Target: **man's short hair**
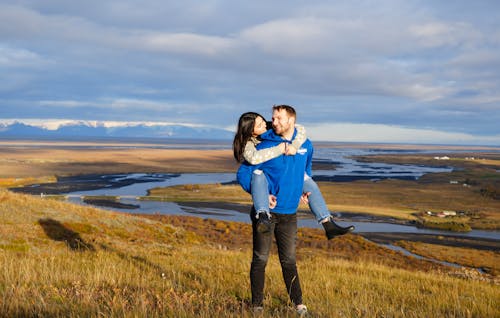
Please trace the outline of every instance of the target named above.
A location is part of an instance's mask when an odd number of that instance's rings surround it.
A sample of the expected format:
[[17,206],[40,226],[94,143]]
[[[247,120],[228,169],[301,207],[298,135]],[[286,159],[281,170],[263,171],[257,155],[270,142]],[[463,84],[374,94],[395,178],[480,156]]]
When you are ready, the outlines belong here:
[[273,105],[273,111],[278,111],[285,110],[287,113],[289,117],[293,117],[296,118],[296,113],[295,109],[291,106],[287,105]]

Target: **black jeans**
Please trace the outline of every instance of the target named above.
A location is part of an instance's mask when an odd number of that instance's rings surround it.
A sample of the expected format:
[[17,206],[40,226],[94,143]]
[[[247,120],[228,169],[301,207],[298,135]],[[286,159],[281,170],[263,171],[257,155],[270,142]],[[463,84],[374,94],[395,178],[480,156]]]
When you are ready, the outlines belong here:
[[297,219],[296,214],[281,214],[271,213],[271,231],[267,233],[259,233],[256,229],[256,224],[255,213],[251,213],[253,233],[253,254],[250,272],[251,289],[253,306],[262,306],[264,296],[263,292],[265,277],[265,271],[272,242],[272,235],[274,233],[278,249],[279,258],[287,291],[292,302],[296,305],[302,304],[302,293],[296,265],[296,249],[297,227]]

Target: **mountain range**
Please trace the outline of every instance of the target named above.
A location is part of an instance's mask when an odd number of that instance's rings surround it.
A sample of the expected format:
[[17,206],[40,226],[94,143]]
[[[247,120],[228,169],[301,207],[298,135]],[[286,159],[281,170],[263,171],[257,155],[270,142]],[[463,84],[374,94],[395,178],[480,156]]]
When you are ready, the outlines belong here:
[[233,138],[234,132],[225,129],[202,126],[197,126],[178,124],[124,123],[117,125],[108,125],[104,122],[100,123],[81,121],[76,121],[62,124],[50,129],[45,124],[32,124],[19,121],[15,121],[10,123],[0,123],[0,137],[7,137],[12,138],[16,137],[29,138],[43,137],[62,138],[74,138],[85,137],[104,138],[108,137],[127,138],[148,138],[197,139],[218,139],[225,140]]

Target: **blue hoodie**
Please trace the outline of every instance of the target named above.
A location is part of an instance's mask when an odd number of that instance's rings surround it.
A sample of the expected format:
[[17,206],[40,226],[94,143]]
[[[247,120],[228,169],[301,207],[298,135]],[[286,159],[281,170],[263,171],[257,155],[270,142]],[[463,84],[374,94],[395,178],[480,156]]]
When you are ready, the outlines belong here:
[[[313,148],[312,143],[307,139],[297,151],[297,155],[283,155],[257,165],[251,165],[245,161],[239,168],[237,174],[237,179],[239,183],[245,191],[251,192],[251,184],[252,172],[256,169],[264,170],[269,186],[269,193],[275,195],[277,199],[277,206],[271,212],[282,214],[291,214],[295,213],[298,207],[302,193],[304,177],[304,172],[311,176]],[[273,130],[269,130],[260,136],[262,141],[255,147],[259,150],[275,146],[283,142],[292,142],[285,140],[280,136],[275,134]],[[292,140],[295,138],[296,132],[295,130]]]

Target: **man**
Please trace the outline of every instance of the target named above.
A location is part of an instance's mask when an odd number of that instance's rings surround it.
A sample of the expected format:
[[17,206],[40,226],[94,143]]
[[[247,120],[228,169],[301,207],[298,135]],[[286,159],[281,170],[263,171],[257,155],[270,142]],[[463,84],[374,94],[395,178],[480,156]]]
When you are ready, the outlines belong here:
[[[252,298],[252,304],[254,311],[262,311],[265,271],[271,246],[273,232],[277,243],[279,258],[286,287],[290,297],[300,315],[304,314],[307,310],[302,301],[302,293],[296,263],[297,218],[296,213],[301,197],[307,201],[307,194],[302,193],[305,172],[311,176],[313,147],[310,141],[306,140],[294,156],[283,155],[265,162],[255,167],[264,171],[269,183],[269,193],[275,196],[277,204],[271,211],[270,219],[263,216],[255,219],[255,213],[251,213],[252,217],[253,239],[253,253],[250,274]],[[258,150],[275,146],[285,141],[290,143],[296,135],[295,125],[296,119],[296,113],[293,107],[286,105],[273,106],[272,125],[273,129],[261,135],[262,142],[257,145]],[[261,231],[262,223],[269,225],[269,231]]]

